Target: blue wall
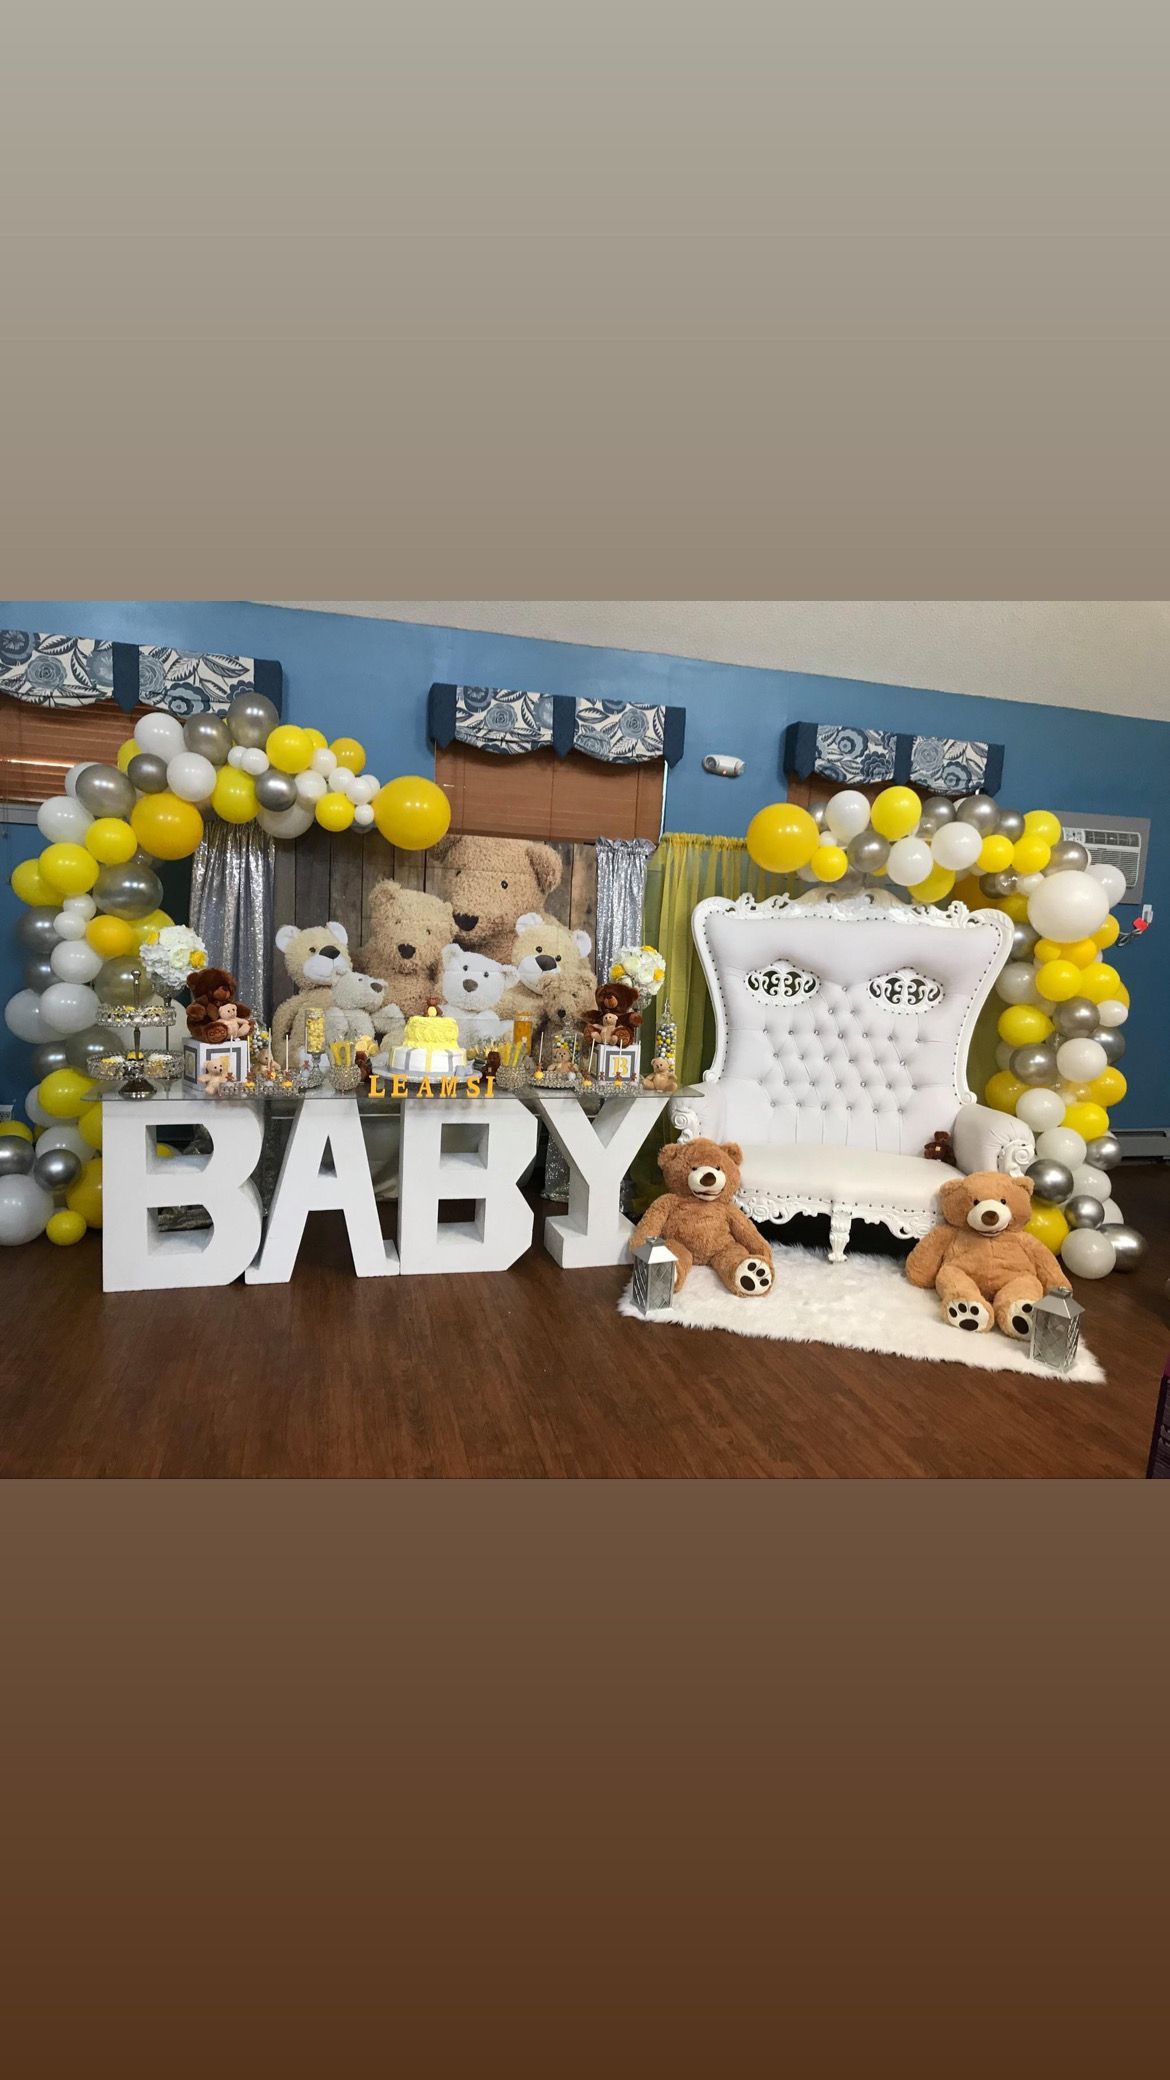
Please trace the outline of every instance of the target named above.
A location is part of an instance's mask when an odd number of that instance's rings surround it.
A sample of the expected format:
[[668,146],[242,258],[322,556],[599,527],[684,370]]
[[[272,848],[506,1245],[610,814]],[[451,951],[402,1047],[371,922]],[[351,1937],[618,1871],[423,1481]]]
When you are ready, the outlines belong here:
[[[378,776],[434,769],[425,731],[425,696],[432,681],[528,686],[559,694],[596,693],[683,705],[688,710],[687,752],[668,780],[667,829],[741,835],[755,810],[780,795],[779,756],[783,729],[792,720],[823,719],[1005,743],[1004,803],[1151,816],[1155,826],[1145,897],[1158,905],[1162,930],[1170,930],[1170,857],[1162,840],[1160,814],[1170,782],[1170,724],[899,687],[511,637],[223,602],[6,602],[0,602],[0,625],[279,658],[285,670],[287,718],[359,737]],[[1118,958],[1136,1001],[1126,1032],[1130,1092],[1121,1119],[1128,1127],[1170,1123],[1163,1036],[1170,1028],[1170,973],[1160,960],[1160,940],[1154,934]],[[6,884],[12,864],[40,847],[34,830],[8,828],[0,898],[0,1002],[20,984],[10,936],[17,906]],[[0,1046],[0,1097],[22,1096],[28,1055],[5,1031]],[[712,750],[741,756],[746,773],[735,783],[702,773],[701,757]]]

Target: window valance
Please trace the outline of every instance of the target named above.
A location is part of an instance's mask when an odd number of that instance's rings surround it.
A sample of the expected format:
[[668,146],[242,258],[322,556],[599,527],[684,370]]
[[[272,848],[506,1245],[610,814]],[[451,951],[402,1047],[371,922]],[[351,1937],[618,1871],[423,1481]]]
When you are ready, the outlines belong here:
[[142,704],[167,710],[178,718],[225,709],[237,692],[254,691],[267,695],[281,710],[283,674],[279,662],[221,653],[190,655],[165,646],[145,646],[29,631],[0,630],[0,691],[39,707],[55,709],[81,708],[112,700],[128,711]]
[[782,771],[806,780],[813,774],[848,785],[908,784],[930,794],[959,795],[980,792],[995,795],[1002,782],[1004,747],[1000,744],[800,721],[789,726],[784,739]]
[[498,754],[514,756],[549,747],[562,757],[574,749],[604,762],[633,763],[661,760],[673,766],[683,754],[686,710],[673,706],[649,706],[626,701],[549,695],[534,691],[434,683],[429,691],[428,724],[431,741],[444,750],[453,740]]

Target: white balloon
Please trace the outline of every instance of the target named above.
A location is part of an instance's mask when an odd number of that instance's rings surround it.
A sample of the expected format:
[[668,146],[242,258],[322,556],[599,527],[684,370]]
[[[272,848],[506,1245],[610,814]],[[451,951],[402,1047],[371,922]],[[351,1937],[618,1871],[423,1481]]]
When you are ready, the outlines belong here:
[[1090,1038],[1074,1037],[1064,1041],[1058,1048],[1056,1058],[1058,1070],[1061,1076],[1071,1083],[1089,1082],[1101,1073],[1108,1064],[1108,1057],[1099,1042]]
[[996,982],[997,993],[1007,1004],[1039,1004],[1039,994],[1035,979],[1035,969],[1031,962],[1017,961],[1008,963],[1002,971]]
[[63,909],[54,916],[54,931],[59,941],[78,941],[84,939],[88,922],[82,915]]
[[958,872],[973,866],[982,849],[983,835],[976,827],[963,821],[956,820],[943,826],[933,837],[930,848],[934,862],[943,868]]
[[90,894],[79,894],[65,897],[62,907],[65,912],[77,914],[88,922],[97,912],[97,904]]
[[6,1004],[4,1015],[6,1025],[17,1038],[28,1043],[41,1042],[46,1038],[47,1030],[43,1020],[40,994],[27,988],[16,993]]
[[1104,1225],[1125,1224],[1125,1217],[1116,1200],[1110,1199],[1104,1206]]
[[1097,1006],[1098,1023],[1108,1030],[1116,1029],[1125,1023],[1129,1015],[1129,1007],[1120,1000],[1111,998],[1105,1000]]
[[87,983],[95,979],[104,964],[103,957],[83,939],[76,941],[63,941],[55,947],[50,957],[50,966],[61,981],[69,983]]
[[1126,892],[1126,882],[1124,874],[1114,865],[1103,862],[1091,862],[1086,872],[1099,882],[1106,892],[1110,910],[1123,900]]
[[140,718],[134,729],[134,739],[140,750],[155,755],[168,763],[184,750],[183,726],[175,717],[160,711],[153,711]]
[[53,796],[41,803],[37,811],[36,819],[38,830],[48,843],[63,842],[83,843],[85,835],[93,819],[81,803],[69,795]]
[[1017,877],[1015,892],[1029,896],[1042,885],[1045,877],[1041,872]]
[[[1056,1126],[1041,1132],[1036,1143],[1037,1155],[1060,1163],[1074,1172],[1086,1161],[1087,1145],[1083,1137],[1074,1130]],[[1063,1101],[1058,1099],[1061,1104],[1063,1117]]]
[[329,784],[325,777],[319,773],[309,769],[295,775],[295,784],[298,797],[305,802],[313,802],[322,798],[329,789]]
[[261,747],[244,747],[239,761],[240,769],[256,778],[269,769],[270,762],[267,752]]
[[361,803],[356,806],[354,820],[355,826],[363,829],[371,827],[375,821],[373,807],[368,803]]
[[318,774],[328,776],[333,772],[337,764],[337,759],[335,753],[327,747],[320,747],[313,751],[311,761],[311,769]]
[[1058,1093],[1046,1088],[1040,1087],[1027,1090],[1017,1099],[1016,1114],[1035,1134],[1043,1135],[1046,1130],[1059,1130],[1066,1108],[1063,1100]]
[[355,802],[358,798],[354,791],[358,784],[358,776],[339,766],[329,778],[329,788],[340,793],[346,798]]
[[833,795],[825,805],[824,819],[827,829],[843,845],[866,829],[870,821],[870,802],[859,790],[845,789]]
[[37,1154],[55,1148],[65,1148],[78,1155],[86,1163],[96,1154],[93,1147],[87,1143],[74,1123],[55,1121],[38,1136],[36,1146]]
[[35,1126],[46,1127],[55,1123],[53,1117],[41,1105],[38,1094],[39,1085],[34,1084],[26,1095],[24,1105],[29,1121]]
[[891,847],[887,863],[887,873],[890,881],[911,888],[926,879],[932,871],[933,863],[930,849],[922,840],[909,836],[896,841]]
[[96,1022],[100,1006],[99,1000],[92,988],[75,982],[59,981],[49,986],[43,993],[40,1000],[41,1015],[48,1032],[53,1035],[67,1035],[82,1031]]
[[299,802],[285,811],[272,811],[262,808],[257,811],[257,821],[266,833],[280,839],[296,839],[313,825],[314,815],[312,808]]
[[1101,1229],[1078,1228],[1071,1230],[1060,1247],[1060,1261],[1076,1278],[1095,1279],[1106,1276],[1115,1268],[1115,1254],[1113,1244]]
[[376,774],[367,769],[360,777],[364,791],[363,799],[367,802],[372,802],[380,791],[382,783]]
[[1006,1042],[998,1042],[996,1049],[996,1065],[999,1070],[1006,1070],[1010,1069],[1012,1058],[1016,1050],[1012,1045]]
[[234,744],[227,754],[227,764],[238,769],[243,769],[243,763],[246,747]]
[[43,1232],[54,1209],[53,1195],[39,1185],[31,1174],[0,1176],[0,1246],[18,1246],[33,1240]]
[[66,793],[69,797],[74,798],[77,780],[81,774],[97,761],[81,761],[70,768],[65,777],[64,784]]
[[1091,936],[1100,928],[1109,912],[1110,904],[1102,883],[1089,872],[1061,871],[1045,875],[1041,886],[1028,898],[1028,920],[1040,935],[1061,942],[1069,943]]
[[1084,1163],[1074,1168],[1074,1193],[1087,1194],[1103,1203],[1112,1197],[1112,1182],[1110,1174],[1097,1166],[1088,1163]]
[[183,801],[199,804],[209,800],[216,784],[216,769],[212,762],[200,753],[182,750],[167,762],[167,780],[170,791]]

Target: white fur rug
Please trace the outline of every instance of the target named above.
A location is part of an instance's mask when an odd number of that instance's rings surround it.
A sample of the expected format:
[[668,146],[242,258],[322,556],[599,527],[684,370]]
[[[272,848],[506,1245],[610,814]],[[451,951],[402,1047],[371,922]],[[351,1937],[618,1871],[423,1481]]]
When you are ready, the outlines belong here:
[[[1073,1372],[1063,1376],[1029,1358],[1025,1345],[997,1332],[973,1334],[951,1328],[941,1320],[937,1295],[909,1284],[898,1260],[851,1252],[841,1264],[830,1264],[822,1252],[782,1245],[775,1249],[776,1284],[765,1298],[737,1298],[728,1293],[710,1268],[695,1268],[669,1314],[653,1319],[689,1328],[724,1329],[740,1335],[835,1345],[996,1371],[1016,1371],[1043,1377],[1067,1377],[1079,1383],[1101,1383],[1106,1373],[1082,1340]],[[628,1286],[618,1303],[620,1312],[638,1319]]]

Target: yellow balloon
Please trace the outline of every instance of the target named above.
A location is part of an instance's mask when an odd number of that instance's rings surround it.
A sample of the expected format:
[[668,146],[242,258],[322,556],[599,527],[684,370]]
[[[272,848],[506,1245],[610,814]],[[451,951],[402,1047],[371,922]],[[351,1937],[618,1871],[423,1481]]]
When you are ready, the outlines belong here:
[[973,875],[968,875],[956,885],[954,892],[956,899],[963,902],[970,910],[987,906],[987,898],[980,887],[978,879]]
[[80,1176],[66,1194],[66,1205],[72,1211],[81,1215],[89,1228],[100,1228],[102,1224],[102,1161],[100,1156],[96,1156],[87,1163]]
[[821,841],[821,834],[814,820],[804,808],[792,802],[775,802],[758,811],[749,824],[746,834],[747,851],[754,862],[767,872],[787,873],[809,864]]
[[100,1102],[88,1106],[78,1117],[78,1130],[91,1147],[98,1151],[102,1145],[103,1119],[103,1108]]
[[1118,1069],[1110,1064],[1088,1086],[1090,1098],[1098,1104],[1107,1108],[1121,1102],[1127,1094],[1128,1084],[1125,1075]]
[[45,1232],[50,1241],[59,1246],[69,1246],[81,1240],[87,1231],[87,1223],[82,1213],[64,1207],[51,1215],[46,1225]]
[[33,907],[59,907],[62,900],[62,893],[45,879],[38,860],[30,859],[19,862],[10,875],[10,886],[21,901]]
[[1125,985],[1124,986],[1119,980],[1113,993],[1115,999],[1128,1008],[1131,1002],[1130,994]]
[[1027,833],[1012,846],[1011,861],[1015,870],[1026,875],[1041,872],[1048,866],[1051,858],[1051,846],[1035,833]]
[[117,753],[116,764],[118,770],[125,773],[132,758],[139,754],[141,748],[132,735],[121,743]]
[[1103,961],[1078,972],[1078,993],[1088,998],[1090,1002],[1099,1004],[1109,998],[1120,997],[1122,987],[1118,970]]
[[1058,1206],[1042,1200],[1034,1200],[1031,1216],[1025,1226],[1025,1232],[1031,1234],[1055,1254],[1069,1233],[1068,1222]]
[[1050,961],[1062,960],[1067,958],[1064,944],[1045,937],[1038,939],[1033,950],[1032,958],[1038,964],[1042,965]]
[[1027,813],[1024,818],[1025,834],[1039,839],[1051,847],[1057,843],[1062,834],[1062,827],[1058,819],[1051,811],[1035,810]]
[[1017,1101],[1027,1087],[1022,1080],[1009,1071],[1000,1071],[991,1077],[986,1085],[984,1095],[986,1103],[996,1109],[1009,1114],[1014,1114]]
[[315,803],[315,818],[318,824],[330,832],[339,832],[348,828],[354,820],[355,806],[347,797],[336,791],[329,791]]
[[361,743],[354,739],[346,737],[338,737],[329,747],[335,756],[338,765],[354,774],[363,772],[366,762],[366,752]]
[[176,1152],[175,1147],[156,1140],[155,1147],[155,1154],[160,1157],[165,1158],[170,1158],[175,1156]]
[[997,1028],[1000,1038],[1013,1047],[1022,1047],[1040,1042],[1053,1031],[1053,1021],[1037,1005],[1019,1004],[1006,1008],[999,1016]]
[[1120,928],[1118,919],[1111,913],[1097,932],[1093,936],[1093,941],[1097,948],[1102,951],[1106,950],[1114,944],[1119,936]]
[[26,1140],[30,1142],[34,1140],[32,1129],[22,1121],[10,1120],[0,1122],[0,1137],[9,1136]]
[[915,901],[921,903],[930,903],[940,901],[951,893],[954,887],[955,877],[954,872],[943,867],[935,866],[922,882],[913,885],[910,891]]
[[988,836],[984,839],[977,862],[977,868],[980,873],[994,873],[1004,871],[1012,865],[1013,851],[1012,842],[1006,837],[997,833]]
[[1063,1002],[1082,992],[1082,972],[1070,960],[1054,959],[1042,963],[1036,974],[1036,984],[1041,995],[1050,1002]]
[[130,823],[138,842],[146,852],[158,859],[170,861],[186,858],[195,851],[203,835],[203,820],[198,807],[166,790],[142,796],[131,813]]
[[1076,1101],[1066,1108],[1062,1125],[1078,1133],[1088,1142],[1108,1132],[1109,1127],[1109,1116],[1104,1107],[1094,1102]]
[[223,820],[236,825],[246,824],[256,816],[258,806],[254,779],[250,774],[225,764],[217,772],[210,805]]
[[304,726],[304,734],[310,741],[313,750],[328,748],[328,740],[324,733],[318,729],[308,726]]
[[119,817],[100,817],[88,827],[84,842],[86,848],[101,865],[122,865],[133,857],[138,848],[138,841],[131,824]]
[[55,890],[58,897],[87,893],[97,879],[99,870],[97,861],[85,846],[67,842],[60,842],[49,845],[40,855],[39,865],[42,876],[51,889]]
[[37,1090],[38,1102],[44,1111],[56,1119],[76,1119],[92,1104],[93,1088],[90,1079],[76,1070],[66,1067],[51,1072],[42,1079]]
[[819,882],[832,883],[838,881],[848,870],[848,858],[844,849],[834,844],[824,844],[817,847],[809,863],[812,872]]
[[105,959],[117,958],[130,955],[135,951],[139,942],[134,927],[129,923],[111,915],[99,914],[88,921],[85,932],[86,939],[90,946]]
[[892,842],[908,835],[917,828],[921,815],[922,802],[915,791],[905,786],[893,786],[883,790],[876,798],[871,809],[871,821],[874,829],[884,838]]
[[[450,803],[445,793],[433,781],[421,776],[404,776],[383,785],[372,803],[377,828],[386,841],[403,850],[424,850],[436,843],[445,835],[450,823]],[[809,817],[814,834],[814,843],[820,834]],[[810,845],[803,859],[810,858],[814,845]]]
[[999,900],[997,907],[1015,922],[1023,923],[1027,921],[1028,907],[1028,898],[1022,894],[1013,893]]
[[282,724],[269,733],[265,747],[271,764],[278,770],[292,775],[305,770],[310,766],[314,747],[306,730],[294,725]]

